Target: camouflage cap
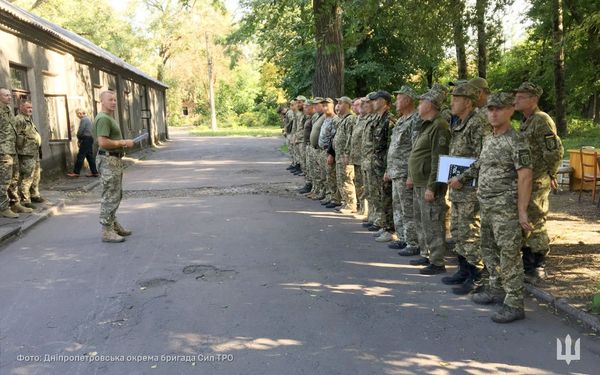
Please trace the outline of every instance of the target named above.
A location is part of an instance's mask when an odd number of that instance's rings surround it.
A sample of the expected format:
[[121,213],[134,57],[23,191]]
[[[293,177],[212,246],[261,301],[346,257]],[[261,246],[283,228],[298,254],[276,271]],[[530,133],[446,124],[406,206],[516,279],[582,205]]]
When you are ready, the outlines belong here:
[[476,87],[483,92],[488,93],[490,93],[490,91],[488,83],[486,79],[479,77],[475,77],[468,81],[470,84]]
[[477,100],[479,96],[480,90],[480,89],[473,85],[467,82],[465,82],[455,86],[455,87],[451,94],[453,96],[459,96],[466,97],[473,100]]
[[307,100],[308,99],[304,96],[301,95],[297,96],[295,100],[298,101],[306,102]]
[[432,85],[431,90],[434,91],[442,92],[445,96],[448,94],[449,90],[447,86],[437,83],[436,83]]
[[514,104],[514,95],[511,93],[501,92],[497,92],[499,93],[494,93],[489,96],[486,107],[512,107]]
[[315,97],[315,99],[314,97],[312,101],[313,103],[314,104],[318,104],[322,102],[323,100],[323,98],[321,97]]
[[543,94],[543,89],[539,86],[533,83],[529,82],[523,82],[517,89],[513,90],[514,93],[525,92],[533,95],[539,97]]
[[375,98],[374,98],[376,94],[376,92],[370,92],[370,93],[366,95],[366,99],[369,100],[375,100]]
[[430,101],[439,111],[441,109],[444,103],[445,99],[445,94],[440,91],[436,90],[432,89],[418,97],[419,100],[426,100]]
[[336,98],[336,101],[339,103],[343,102],[348,104],[351,105],[352,105],[352,99],[346,96],[343,96],[339,98]]
[[368,97],[371,100],[375,100],[381,98],[382,98],[388,102],[389,103],[391,103],[392,97],[390,93],[386,91],[382,90],[378,90],[380,91],[374,92],[369,94]]
[[315,98],[315,103],[334,103],[333,99],[329,98],[318,98],[321,100],[317,101],[316,100]]
[[413,100],[417,99],[418,95],[417,94],[411,87],[407,85],[403,85],[399,90],[393,92],[393,94],[398,95],[402,94],[407,96]]
[[463,79],[459,79],[459,80],[448,82],[448,86],[457,86],[464,83],[467,83],[468,81]]

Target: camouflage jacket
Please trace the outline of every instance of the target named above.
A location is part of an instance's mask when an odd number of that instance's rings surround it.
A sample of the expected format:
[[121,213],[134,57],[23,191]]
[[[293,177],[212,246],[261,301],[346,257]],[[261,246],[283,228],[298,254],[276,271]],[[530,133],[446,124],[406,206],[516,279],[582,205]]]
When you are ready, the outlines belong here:
[[320,149],[328,150],[331,144],[336,133],[337,124],[340,122],[338,115],[334,115],[328,119],[325,115],[324,121],[320,130],[320,133],[318,141],[318,145]]
[[408,175],[408,161],[412,148],[412,139],[414,128],[418,119],[418,114],[414,112],[406,116],[401,117],[396,123],[393,129],[387,155],[387,168],[386,172],[390,178],[396,179],[401,178],[407,179]]
[[369,164],[373,162],[374,149],[373,140],[373,135],[375,126],[379,119],[379,115],[372,113],[365,116],[367,117],[362,136],[361,152],[362,156],[362,162]]
[[387,153],[390,140],[390,131],[393,124],[393,119],[388,111],[378,116],[377,122],[374,122],[373,137],[373,160],[381,173],[385,172],[387,157]]
[[531,151],[533,171],[533,180],[535,181],[548,176],[555,178],[563,156],[564,152],[560,138],[558,137],[556,127],[554,122],[549,115],[536,108],[533,114],[524,120],[521,125],[520,130]]
[[5,154],[16,155],[16,140],[17,136],[15,119],[10,107],[6,105],[0,104],[0,154]]
[[517,171],[522,168],[531,168],[532,164],[532,160],[529,147],[521,135],[510,126],[505,133],[498,135],[491,134],[485,137],[478,160],[458,178],[461,182],[478,177],[477,195],[481,203],[493,203],[495,198],[508,195],[515,198],[517,197],[518,180]]
[[305,116],[303,112],[304,111],[299,111],[295,113],[295,119],[293,139],[294,143],[299,144],[299,143],[303,143],[304,135],[304,128]]
[[312,125],[315,119],[316,119],[314,115],[312,116],[305,116],[305,119],[303,127],[302,143],[306,144],[310,144],[310,134],[312,129]]
[[[483,140],[487,135],[491,134],[491,127],[486,118],[483,118],[475,109],[462,121],[450,129],[451,134],[451,138],[449,150],[449,155],[477,159],[481,151]],[[464,180],[463,188],[458,190],[450,189],[449,197],[450,201],[458,202],[477,201],[476,189],[472,184],[472,180]]]
[[18,155],[35,156],[39,154],[39,148],[41,145],[41,137],[35,125],[32,120],[31,116],[27,116],[20,114],[15,117],[17,134],[17,138],[16,142]]
[[348,140],[350,139],[352,131],[357,119],[356,115],[349,113],[342,117],[337,126],[336,132],[334,137],[332,146],[335,151],[336,156],[340,161],[340,157],[345,156],[349,156],[349,144]]
[[447,155],[449,150],[450,134],[446,120],[439,114],[433,120],[421,122],[419,134],[413,146],[409,159],[409,176],[413,181],[415,187],[426,188],[437,193],[442,191],[445,195],[446,184],[437,183],[437,175],[440,155]]
[[325,115],[323,114],[318,114],[318,113],[314,115],[317,115],[316,120],[313,114],[313,124],[310,135],[310,143],[313,148],[317,149],[319,148],[318,144],[321,128],[323,124],[325,119]]
[[364,131],[365,126],[368,120],[368,116],[364,115],[356,117],[356,121],[353,126],[351,130],[351,134],[349,134],[346,147],[349,153],[349,164],[357,165],[361,165],[362,157],[363,157],[362,150],[362,139]]
[[289,135],[290,134],[292,133],[292,128],[294,121],[295,118],[294,113],[290,108],[286,113],[284,119],[284,125],[285,133]]

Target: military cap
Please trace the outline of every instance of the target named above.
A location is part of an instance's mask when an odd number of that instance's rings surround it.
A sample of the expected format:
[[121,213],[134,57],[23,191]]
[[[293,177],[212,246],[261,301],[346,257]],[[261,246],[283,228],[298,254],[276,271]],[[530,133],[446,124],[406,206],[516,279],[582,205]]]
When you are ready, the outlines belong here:
[[432,85],[431,90],[434,91],[442,92],[444,95],[445,96],[448,94],[449,90],[447,86],[437,83],[436,83]]
[[468,81],[463,79],[459,79],[459,80],[448,82],[448,86],[457,86],[464,83],[467,83]]
[[367,100],[375,100],[374,96],[376,95],[376,92],[370,92],[370,93],[366,95]]
[[393,92],[393,94],[397,95],[401,94],[405,95],[409,97],[413,100],[417,99],[418,95],[417,94],[410,86],[404,85],[398,90]]
[[479,96],[480,90],[479,88],[467,82],[465,82],[458,85],[456,85],[451,94],[453,96],[459,96],[466,97],[473,100],[477,100]]
[[368,96],[369,100],[375,100],[379,98],[383,98],[385,100],[389,103],[391,103],[392,99],[391,94],[390,95],[387,91],[381,90],[380,91],[374,92],[369,94]]
[[513,90],[513,93],[525,92],[533,95],[539,97],[543,94],[543,89],[539,86],[533,83],[529,82],[523,82],[517,89]]
[[317,98],[319,99],[318,102],[316,97],[315,99],[315,103],[334,103],[334,101],[330,98]]
[[315,99],[314,97],[312,101],[313,103],[314,104],[318,104],[322,102],[323,100],[323,98],[321,97],[315,97]]
[[489,96],[486,107],[512,107],[514,104],[514,95],[511,93],[501,92],[497,92],[499,93],[494,93]]
[[306,102],[307,100],[308,99],[304,96],[301,95],[297,96],[295,100],[298,101]]
[[342,102],[346,103],[350,105],[352,105],[352,99],[346,96],[343,96],[339,98],[336,98],[336,100],[338,103]]
[[430,101],[439,111],[441,109],[443,104],[445,100],[445,94],[440,91],[436,90],[432,89],[418,97],[419,100],[426,100]]
[[484,78],[479,77],[475,77],[468,81],[471,85],[472,85],[476,87],[483,92],[490,93],[490,91],[488,83]]

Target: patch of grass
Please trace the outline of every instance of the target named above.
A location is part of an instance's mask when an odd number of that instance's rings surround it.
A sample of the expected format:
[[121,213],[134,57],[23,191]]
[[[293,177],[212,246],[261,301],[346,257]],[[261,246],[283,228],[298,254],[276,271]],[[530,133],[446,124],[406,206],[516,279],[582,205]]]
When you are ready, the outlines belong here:
[[219,128],[215,131],[209,128],[203,127],[197,127],[199,128],[194,128],[189,132],[193,135],[198,136],[208,137],[212,136],[219,137],[251,136],[252,137],[275,137],[281,135],[281,128],[277,127],[233,127]]
[[567,150],[572,149],[578,149],[584,146],[592,146],[600,150],[600,126],[587,119],[572,118],[568,120],[568,135],[562,139],[563,144],[565,151],[565,157],[568,158],[568,154]]

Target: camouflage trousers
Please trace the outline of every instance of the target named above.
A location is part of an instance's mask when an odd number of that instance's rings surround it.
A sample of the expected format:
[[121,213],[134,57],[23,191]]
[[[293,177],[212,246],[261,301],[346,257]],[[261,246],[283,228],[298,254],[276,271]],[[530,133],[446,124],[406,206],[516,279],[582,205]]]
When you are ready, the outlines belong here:
[[408,189],[406,186],[406,178],[398,178],[392,180],[393,219],[396,232],[400,240],[404,241],[410,246],[418,246],[418,238],[416,225],[414,216],[413,201],[413,189]]
[[320,196],[325,196],[326,192],[326,152],[323,150],[313,148],[314,152],[315,160],[315,177],[317,184],[317,194]]
[[309,150],[307,145],[303,143],[299,145],[299,149],[301,150],[301,160],[302,164],[301,165],[303,170],[305,174],[305,180],[308,184],[312,182],[311,173],[312,166],[310,162],[309,153],[308,155]]
[[[39,174],[39,160],[37,156],[19,155],[18,165],[19,163],[18,173],[15,180],[11,183],[17,184],[20,197],[22,202],[27,203],[31,203],[31,191],[35,178],[36,166]],[[39,196],[39,190],[37,195],[33,196]]]
[[460,202],[452,202],[451,217],[451,231],[455,244],[454,250],[457,254],[463,256],[472,265],[483,268],[480,245],[480,210],[478,201],[462,201]]
[[14,191],[12,186],[13,174],[13,170],[17,169],[15,165],[16,159],[15,155],[7,154],[0,154],[0,210],[5,210],[9,208],[13,199]]
[[426,187],[414,187],[414,198],[413,202],[414,214],[417,231],[419,246],[423,257],[429,258],[430,263],[439,266],[445,265],[444,257],[446,253],[445,228],[446,202],[445,204],[445,190],[441,192],[436,192],[434,201],[430,203],[425,201],[425,197]]
[[34,168],[31,186],[29,190],[30,194],[30,197],[41,197],[41,194],[39,190],[39,186],[41,179],[41,172],[42,172],[40,159],[38,158]]
[[323,161],[322,162],[326,173],[325,177],[326,197],[327,200],[332,200],[337,202],[341,202],[341,197],[337,187],[336,168],[335,162],[333,165],[329,165],[327,162],[328,155],[326,151],[323,151],[322,156]]
[[366,199],[366,195],[364,183],[364,172],[360,165],[354,164],[354,183],[358,209],[360,214],[367,215],[368,213],[368,204]]
[[305,158],[306,160],[305,153],[305,148],[303,143],[295,143],[294,146],[297,162],[301,167],[304,172],[305,170],[306,165],[305,162]]
[[307,145],[305,149],[307,169],[308,174],[307,174],[313,186],[312,188],[312,192],[317,192],[317,186],[319,185],[319,181],[318,176],[316,176],[318,170],[318,166],[315,155],[315,149],[311,145]]
[[102,187],[102,192],[100,210],[100,223],[104,226],[112,226],[116,220],[116,213],[122,198],[122,188],[123,166],[122,160],[116,157],[103,155],[97,155],[97,165],[100,176]]
[[381,207],[380,226],[389,232],[395,232],[394,224],[393,211],[393,196],[392,181],[383,181],[384,174],[376,173],[376,178],[379,182],[379,193],[381,201]]
[[355,172],[353,164],[347,165],[342,162],[336,159],[336,173],[337,187],[339,192],[341,196],[341,200],[345,205],[348,209],[356,210],[357,206],[357,201],[355,187],[354,182]]
[[381,205],[380,190],[378,185],[376,185],[376,178],[372,164],[371,160],[363,162],[362,166],[365,178],[364,181],[366,194],[369,205],[369,213],[368,218],[369,222],[380,226],[381,222]]
[[528,217],[534,229],[529,233],[525,241],[525,246],[529,247],[533,253],[540,253],[546,255],[550,252],[550,242],[547,230],[546,224],[549,207],[549,196],[551,189],[549,176],[533,181],[531,197],[528,208]]
[[524,274],[521,250],[523,237],[518,218],[516,197],[509,194],[485,201],[480,200],[481,212],[481,253],[486,267],[489,273],[489,287],[495,291],[504,291],[506,295],[504,304],[516,308],[522,308],[524,297]]

